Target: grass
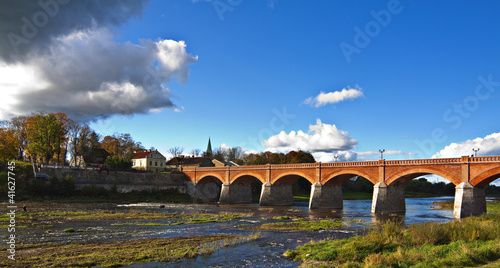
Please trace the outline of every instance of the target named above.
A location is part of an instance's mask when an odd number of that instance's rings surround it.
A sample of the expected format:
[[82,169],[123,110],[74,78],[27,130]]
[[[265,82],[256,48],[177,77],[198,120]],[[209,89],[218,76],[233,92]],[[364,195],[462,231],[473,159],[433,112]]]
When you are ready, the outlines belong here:
[[365,236],[357,236],[352,238],[339,240],[327,240],[316,243],[311,243],[286,252],[287,256],[295,260],[304,262],[303,266],[314,265],[320,265],[340,267],[458,267],[482,265],[500,259],[500,214],[478,216],[447,223],[436,223],[432,222],[410,225],[407,229],[399,222],[389,221],[380,228],[374,228]]
[[311,221],[297,220],[299,221],[285,222],[280,222],[264,224],[256,228],[258,230],[269,230],[290,231],[294,232],[301,231],[312,231],[325,230],[337,228],[344,226],[343,222],[339,220],[334,221],[330,220]]
[[[143,219],[148,220],[173,219],[190,219],[190,221],[199,223],[208,222],[219,222],[226,221],[243,217],[249,216],[252,214],[242,213],[228,213],[224,212],[217,214],[209,214],[205,213],[193,214],[182,214],[172,213],[168,214],[164,213],[151,213],[131,211],[129,212],[117,212],[103,210],[99,211],[73,211],[22,213],[18,214],[16,217],[17,222],[31,223],[40,222],[60,221],[65,220],[139,220]],[[4,221],[8,222],[10,216],[6,214],[0,214],[0,221]]]
[[134,223],[119,223],[111,224],[116,226],[123,225],[127,225],[150,226],[168,226],[177,225],[194,224],[198,224],[219,222],[223,222],[244,217],[250,216],[252,214],[247,214],[243,213],[237,214],[223,212],[218,214],[210,214],[204,213],[188,215],[189,214],[181,214],[181,220],[173,222],[163,223],[154,223],[156,222],[142,223],[138,222]]
[[[182,258],[189,258],[213,252],[223,247],[259,238],[259,233],[246,237],[227,235],[198,236],[170,238],[166,239],[147,239],[123,241],[99,243],[90,243],[54,244],[20,245],[16,250],[16,262],[12,261],[7,258],[0,259],[0,266],[33,267],[91,267],[95,266],[106,267],[114,267],[131,264],[137,262],[166,262]],[[1,250],[5,251],[5,247]]]

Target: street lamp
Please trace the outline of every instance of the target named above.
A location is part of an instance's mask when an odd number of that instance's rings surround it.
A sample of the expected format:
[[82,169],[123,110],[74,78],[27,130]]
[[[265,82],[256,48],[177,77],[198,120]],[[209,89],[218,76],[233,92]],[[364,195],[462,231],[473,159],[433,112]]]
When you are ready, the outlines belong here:
[[474,148],[472,149],[474,152],[474,157],[477,157],[477,153],[480,149],[479,148],[475,149]]
[[335,155],[334,158],[335,158],[335,162],[337,162],[339,156],[337,155]]
[[381,159],[383,159],[383,154],[385,151],[385,149],[379,149],[379,151],[381,154]]

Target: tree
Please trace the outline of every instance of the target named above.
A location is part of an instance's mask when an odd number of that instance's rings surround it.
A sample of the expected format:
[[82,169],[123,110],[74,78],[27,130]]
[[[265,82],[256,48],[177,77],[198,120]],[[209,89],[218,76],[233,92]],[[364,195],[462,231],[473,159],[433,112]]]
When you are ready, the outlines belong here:
[[67,137],[69,125],[74,120],[69,119],[65,113],[55,113],[54,115],[60,122],[65,132],[65,134],[60,137],[60,141],[57,142],[60,144],[60,148],[57,152],[57,161],[63,165],[66,161],[66,157],[68,146],[68,137]]
[[192,156],[198,157],[200,155],[201,151],[201,149],[193,149],[191,152]]
[[132,165],[131,160],[120,156],[108,156],[106,160],[105,161],[106,164],[113,168],[120,169],[130,169]]
[[61,121],[53,114],[43,115],[39,114],[29,118],[26,132],[29,143],[28,146],[28,150],[32,153],[43,157],[46,164],[52,159],[55,153],[59,152],[61,144],[64,142],[66,132]]
[[106,150],[110,155],[115,156],[119,156],[123,158],[131,158],[136,151],[141,151],[145,149],[140,142],[135,142],[132,138],[130,134],[126,133],[127,134],[115,134],[111,136],[106,136],[101,140],[101,144],[102,148]]
[[240,148],[242,147],[231,147],[226,150],[226,160],[229,161],[234,161],[238,159],[242,156],[243,152],[244,151]]
[[77,156],[83,156],[83,157],[87,156],[91,153],[94,148],[97,148],[94,143],[95,141],[92,140],[93,134],[98,135],[85,123],[77,122],[73,122],[70,127],[69,133],[71,133],[70,138],[71,139],[70,146],[70,150],[72,155],[72,159],[76,166],[80,166],[82,158],[79,157],[77,162]]
[[17,156],[18,150],[18,141],[16,137],[15,132],[14,130],[2,127],[0,129],[0,159],[7,160],[13,159]]
[[168,153],[172,155],[172,157],[177,157],[181,155],[184,150],[184,148],[176,146],[175,147],[169,148],[167,151]]
[[18,150],[17,159],[22,161],[23,160],[24,160],[26,150],[28,145],[27,132],[26,133],[28,122],[28,116],[16,116],[12,118],[11,119],[9,123],[9,128],[13,130],[18,143],[18,147],[17,145]]

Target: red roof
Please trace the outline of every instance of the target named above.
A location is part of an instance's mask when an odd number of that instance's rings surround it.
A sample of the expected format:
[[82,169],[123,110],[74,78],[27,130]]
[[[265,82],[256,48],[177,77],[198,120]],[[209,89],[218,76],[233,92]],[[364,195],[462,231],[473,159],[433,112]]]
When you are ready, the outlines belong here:
[[139,152],[135,153],[133,157],[132,158],[132,159],[136,159],[145,158],[149,155],[158,151],[142,151],[144,152]]

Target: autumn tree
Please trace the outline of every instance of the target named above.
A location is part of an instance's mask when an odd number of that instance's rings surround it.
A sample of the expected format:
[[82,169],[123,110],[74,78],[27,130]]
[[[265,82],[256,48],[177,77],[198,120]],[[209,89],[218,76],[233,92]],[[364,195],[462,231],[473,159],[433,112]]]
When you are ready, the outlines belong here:
[[29,140],[28,149],[31,153],[43,157],[47,165],[54,155],[60,151],[61,145],[65,140],[66,129],[65,130],[62,122],[53,114],[42,115],[42,113],[29,118],[26,131],[28,142]]
[[14,134],[17,140],[18,146],[17,144],[18,152],[16,158],[21,161],[24,160],[25,156],[25,152],[27,149],[28,143],[27,134],[28,116],[16,116],[12,118],[11,118],[9,122],[8,123],[8,127],[15,132],[14,133]]
[[0,127],[0,159],[7,160],[13,159],[17,156],[18,152],[18,141],[16,137],[15,132],[13,129],[9,129],[5,127]]
[[106,150],[111,156],[118,156],[126,159],[126,158],[130,159],[136,151],[141,151],[145,149],[140,142],[136,142],[132,139],[131,135],[127,133],[128,134],[115,134],[111,136],[106,136],[102,139],[100,143],[102,148]]

